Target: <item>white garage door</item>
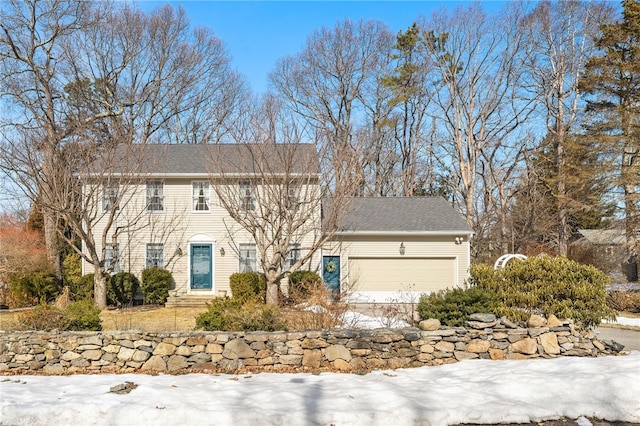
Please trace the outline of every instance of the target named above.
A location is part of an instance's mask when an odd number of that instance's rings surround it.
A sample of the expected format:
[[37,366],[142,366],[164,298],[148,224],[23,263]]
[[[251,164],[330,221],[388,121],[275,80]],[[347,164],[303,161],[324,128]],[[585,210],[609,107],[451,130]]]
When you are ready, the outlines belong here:
[[452,287],[455,283],[455,258],[402,258],[350,258],[348,263],[349,269],[349,283],[352,290],[359,292],[394,292],[401,291],[430,292]]

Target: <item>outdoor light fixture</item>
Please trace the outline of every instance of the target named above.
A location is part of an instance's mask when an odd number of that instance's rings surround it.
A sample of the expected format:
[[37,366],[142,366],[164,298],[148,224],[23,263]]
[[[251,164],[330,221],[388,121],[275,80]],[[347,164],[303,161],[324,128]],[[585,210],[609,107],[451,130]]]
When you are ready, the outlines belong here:
[[225,251],[224,247],[221,247],[220,250],[220,254],[221,256],[225,256]]
[[458,245],[462,244],[462,243],[464,240],[464,238],[460,236],[459,236],[455,238],[455,243]]
[[404,245],[402,241],[399,248],[399,251],[400,255],[404,255],[406,250]]
[[181,248],[179,247],[177,247],[175,251],[175,256],[179,256],[178,257],[182,256],[183,253]]

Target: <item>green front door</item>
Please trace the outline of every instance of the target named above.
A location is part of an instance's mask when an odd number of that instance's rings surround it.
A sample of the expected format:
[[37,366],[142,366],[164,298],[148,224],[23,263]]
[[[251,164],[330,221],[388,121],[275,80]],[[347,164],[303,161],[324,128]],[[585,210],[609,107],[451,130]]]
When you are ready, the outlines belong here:
[[212,291],[212,244],[191,244],[191,263],[190,286],[191,290],[203,290]]

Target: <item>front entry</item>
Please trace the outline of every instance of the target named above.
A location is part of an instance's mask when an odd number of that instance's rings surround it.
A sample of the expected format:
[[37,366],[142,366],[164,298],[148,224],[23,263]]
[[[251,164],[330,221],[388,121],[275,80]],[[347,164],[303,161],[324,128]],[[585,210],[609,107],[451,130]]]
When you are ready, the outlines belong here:
[[338,298],[340,293],[340,256],[323,256],[323,280],[328,290],[330,290],[334,298]]
[[212,291],[212,244],[191,244],[191,251],[190,266],[191,271],[190,276],[190,290],[197,290]]

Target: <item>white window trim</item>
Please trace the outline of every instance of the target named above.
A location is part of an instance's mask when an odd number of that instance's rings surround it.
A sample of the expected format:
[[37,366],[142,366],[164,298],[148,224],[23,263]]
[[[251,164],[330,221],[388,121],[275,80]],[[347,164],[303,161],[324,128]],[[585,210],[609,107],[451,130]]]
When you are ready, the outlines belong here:
[[[163,213],[165,210],[165,197],[164,182],[160,180],[153,180],[146,183],[146,192],[145,196],[146,206],[146,211],[154,213]],[[151,184],[159,184],[160,189],[160,193],[158,197],[160,200],[159,204],[161,208],[157,209],[150,209],[151,202],[150,200],[156,197],[151,197],[149,192]]]
[[[293,243],[289,244],[288,251],[287,255],[285,259],[285,264],[284,266],[286,270],[290,270],[293,265],[300,260],[300,243]],[[298,255],[294,257],[294,253]]]
[[[247,180],[241,180],[238,184],[239,206],[240,210],[247,211],[256,211],[256,194],[255,196],[256,186],[251,181]],[[247,189],[249,193],[247,196]],[[247,204],[247,198],[249,202]]]
[[[257,272],[258,267],[257,258],[257,248],[255,243],[240,243],[238,249],[238,272]],[[243,262],[247,264],[246,259],[249,259],[253,261],[253,265],[248,266],[253,266],[253,270],[250,268],[243,270],[242,266]],[[247,257],[243,257],[243,248],[246,252],[246,250],[252,249],[254,256],[252,259]]]
[[[161,269],[164,269],[165,265],[164,258],[164,244],[162,243],[147,243],[146,245],[145,258],[145,269],[154,268],[152,267],[157,267]],[[152,248],[151,246],[156,246],[152,249],[156,250],[162,250],[162,257],[160,258],[161,264],[160,266],[150,266],[149,263],[150,260],[149,253],[150,248]]]
[[[108,243],[105,245],[105,249],[104,266],[106,270],[110,265],[113,260],[113,244]],[[115,274],[121,272],[121,265],[120,261],[122,256],[120,252],[119,243],[116,246],[116,250],[118,254],[114,267],[111,272]],[[109,252],[112,254],[108,257]]]
[[[115,209],[119,211],[119,192],[120,190],[119,183],[115,182],[108,183],[104,182],[102,186],[102,211],[107,212],[111,210],[112,204],[115,204]],[[113,192],[115,188],[115,193]]]
[[[211,185],[209,181],[205,180],[192,180],[191,183],[191,203],[192,213],[201,214],[211,213]],[[206,183],[206,187],[207,191],[204,195],[207,208],[203,210],[196,209],[198,201],[199,195],[194,195],[195,185],[200,183]]]

